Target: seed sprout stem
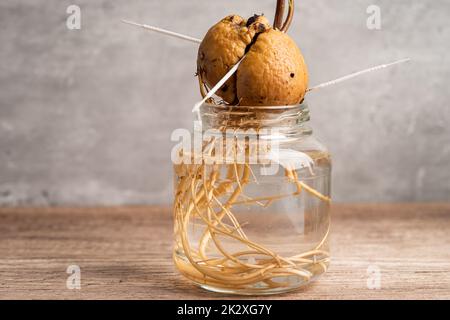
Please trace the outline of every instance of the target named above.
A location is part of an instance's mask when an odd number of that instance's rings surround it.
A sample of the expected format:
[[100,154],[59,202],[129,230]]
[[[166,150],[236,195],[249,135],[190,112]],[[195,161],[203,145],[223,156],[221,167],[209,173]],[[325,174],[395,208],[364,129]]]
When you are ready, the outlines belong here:
[[285,0],[277,0],[277,3],[275,17],[273,27],[279,30],[281,30],[281,29],[283,25],[283,19],[285,8]]
[[289,5],[288,14],[286,20],[283,25],[281,29],[281,31],[286,33],[288,30],[292,22],[294,14],[295,7],[294,2],[294,0],[289,0]]

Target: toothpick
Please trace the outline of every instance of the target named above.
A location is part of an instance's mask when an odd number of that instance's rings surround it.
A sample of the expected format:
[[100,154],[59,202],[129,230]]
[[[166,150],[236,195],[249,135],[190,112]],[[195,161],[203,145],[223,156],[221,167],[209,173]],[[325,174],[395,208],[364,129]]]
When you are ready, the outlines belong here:
[[[399,60],[391,63],[385,64],[380,65],[366,69],[341,77],[337,79],[320,84],[309,88],[307,92],[323,88],[340,83],[359,76],[393,66],[399,64],[407,62],[411,60],[409,57],[405,59]],[[189,36],[157,27],[144,24],[136,23],[128,20],[122,19],[122,22],[131,25],[143,28],[152,31],[164,34],[173,37],[195,43],[200,44],[203,40]],[[235,64],[219,83],[208,93],[202,101],[198,103],[194,106],[193,111],[199,113],[200,106],[213,96],[223,85],[237,70],[240,64],[245,57],[245,55],[236,65]]]
[[127,20],[122,19],[121,21],[124,23],[135,26],[143,28],[147,30],[148,30],[160,33],[173,37],[196,43],[198,44],[202,42],[202,40],[189,36],[171,31],[157,27],[144,24],[141,24],[137,23]]
[[192,112],[196,112],[198,113],[201,106],[204,103],[214,95],[226,82],[237,70],[242,61],[245,59],[246,55],[244,55],[228,72],[208,93],[203,99],[203,100],[195,105],[192,111]]
[[392,66],[398,64],[410,61],[410,57],[405,59],[399,60],[394,62],[377,66],[360,71],[353,73],[337,79],[320,84],[315,86],[308,89],[307,92],[314,90],[320,89],[326,87],[354,78],[364,74],[372,72]]

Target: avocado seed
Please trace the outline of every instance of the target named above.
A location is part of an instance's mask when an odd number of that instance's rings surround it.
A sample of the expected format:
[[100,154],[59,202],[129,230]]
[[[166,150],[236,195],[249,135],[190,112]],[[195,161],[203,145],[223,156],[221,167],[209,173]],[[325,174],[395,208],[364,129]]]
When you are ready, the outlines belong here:
[[308,85],[308,75],[306,65],[301,52],[291,37],[276,28],[272,28],[265,17],[256,15],[246,20],[238,15],[232,15],[223,19],[208,31],[199,48],[197,64],[197,70],[201,83],[210,88],[216,85],[235,64],[247,53],[246,57],[241,63],[236,73],[215,93],[229,104],[245,106],[269,106],[290,105],[300,103],[304,98]]

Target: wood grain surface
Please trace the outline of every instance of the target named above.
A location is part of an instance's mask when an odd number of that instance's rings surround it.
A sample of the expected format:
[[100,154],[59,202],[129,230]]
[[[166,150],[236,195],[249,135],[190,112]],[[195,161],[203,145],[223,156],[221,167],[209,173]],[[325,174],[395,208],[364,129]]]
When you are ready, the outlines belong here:
[[[191,284],[175,271],[171,258],[172,219],[171,210],[165,207],[118,207],[114,208],[0,208],[0,299],[216,299],[236,298],[207,292]],[[361,205],[333,205],[332,248],[332,264],[328,273],[314,283],[295,292],[271,297],[279,299],[450,299],[450,204],[421,204]],[[69,290],[66,286],[68,275],[65,271],[69,265],[78,265],[81,269],[81,290]],[[369,267],[381,270],[381,289],[370,290],[367,285]]]

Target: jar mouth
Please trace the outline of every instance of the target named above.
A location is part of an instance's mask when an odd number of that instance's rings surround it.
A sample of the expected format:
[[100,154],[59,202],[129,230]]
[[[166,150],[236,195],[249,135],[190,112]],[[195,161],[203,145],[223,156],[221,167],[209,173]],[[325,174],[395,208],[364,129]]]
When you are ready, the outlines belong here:
[[203,104],[200,108],[200,116],[205,129],[212,128],[233,128],[248,129],[275,128],[273,127],[294,129],[301,126],[310,120],[308,104],[304,101],[301,104],[276,106],[234,106],[222,104],[217,105],[208,103]]
[[200,108],[201,111],[205,111],[209,109],[223,110],[232,111],[241,111],[248,110],[264,112],[265,111],[282,111],[297,110],[301,110],[309,113],[308,105],[305,99],[302,103],[293,105],[266,106],[242,106],[236,105],[220,104],[204,103]]

